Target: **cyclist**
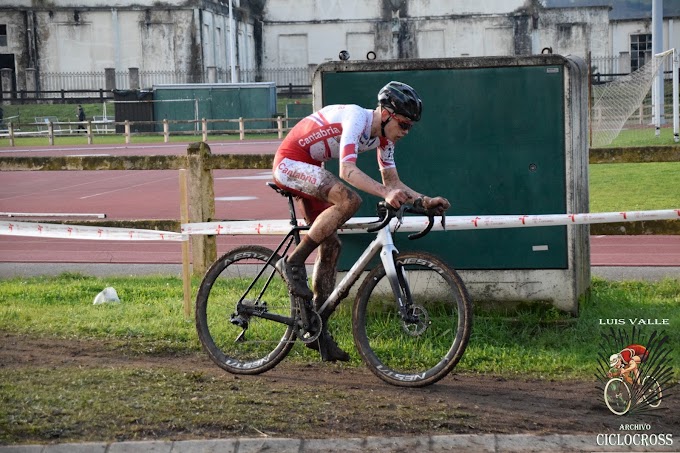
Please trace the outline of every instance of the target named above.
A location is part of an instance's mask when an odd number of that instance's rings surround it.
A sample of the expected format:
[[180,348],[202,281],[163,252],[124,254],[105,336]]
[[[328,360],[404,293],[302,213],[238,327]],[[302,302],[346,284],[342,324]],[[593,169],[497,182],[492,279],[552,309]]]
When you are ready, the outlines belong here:
[[[394,159],[394,144],[407,135],[414,123],[420,120],[422,112],[422,100],[413,88],[407,84],[391,81],[378,92],[378,106],[373,110],[354,105],[329,105],[303,119],[291,130],[278,149],[274,160],[273,176],[277,185],[295,194],[302,203],[305,220],[311,227],[300,243],[288,256],[281,259],[275,266],[283,275],[292,294],[313,301],[315,309],[319,309],[333,290],[336,282],[336,267],[341,244],[336,230],[357,212],[362,200],[358,193],[344,182],[357,189],[382,198],[396,209],[406,202],[413,203],[417,200],[426,208],[440,215],[451,206],[444,197],[428,197],[410,188],[399,179]],[[329,307],[322,317],[323,327],[319,340],[307,345],[320,352],[324,361],[349,361],[349,355],[338,346],[327,329],[328,318],[336,307]],[[377,162],[381,173],[382,183],[371,178],[357,167],[356,162],[360,152],[377,149]],[[305,261],[318,248],[313,275],[313,292],[307,287]],[[324,169],[322,163],[332,158],[339,158],[339,177]]]
[[647,360],[648,354],[646,347],[636,344],[631,344],[618,353],[610,355],[610,366],[618,370],[614,373],[609,373],[609,377],[622,376],[627,382],[631,384],[634,382],[639,384],[639,365]]

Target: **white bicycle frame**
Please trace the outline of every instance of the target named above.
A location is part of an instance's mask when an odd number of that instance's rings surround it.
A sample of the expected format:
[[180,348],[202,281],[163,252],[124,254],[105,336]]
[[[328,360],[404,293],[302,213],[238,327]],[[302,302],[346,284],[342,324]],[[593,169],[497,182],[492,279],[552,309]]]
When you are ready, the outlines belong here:
[[380,257],[395,297],[400,307],[403,306],[402,294],[394,261],[394,257],[398,252],[394,244],[390,227],[390,223],[378,231],[376,238],[370,243],[355,263],[335,288],[328,298],[321,307],[318,312],[323,313],[329,305],[336,306],[358,280],[372,258],[380,251]]

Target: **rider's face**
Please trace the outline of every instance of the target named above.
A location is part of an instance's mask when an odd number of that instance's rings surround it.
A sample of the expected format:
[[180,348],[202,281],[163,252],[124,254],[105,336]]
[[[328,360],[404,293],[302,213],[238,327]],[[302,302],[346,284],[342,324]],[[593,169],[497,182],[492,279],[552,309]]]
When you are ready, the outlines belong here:
[[413,124],[413,122],[407,118],[401,115],[393,113],[386,109],[383,109],[382,116],[383,114],[383,121],[389,119],[389,120],[385,126],[385,137],[394,142],[396,142],[408,134]]

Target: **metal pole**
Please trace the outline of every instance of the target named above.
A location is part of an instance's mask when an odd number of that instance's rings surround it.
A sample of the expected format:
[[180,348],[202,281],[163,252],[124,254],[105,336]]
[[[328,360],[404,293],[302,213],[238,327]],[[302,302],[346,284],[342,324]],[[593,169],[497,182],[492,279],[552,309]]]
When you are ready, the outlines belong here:
[[672,76],[673,86],[672,92],[673,100],[673,124],[674,140],[676,143],[680,141],[680,106],[679,93],[678,91],[679,83],[680,59],[676,48],[673,51],[673,72]]
[[[652,54],[656,55],[663,52],[663,0],[652,0]],[[654,114],[654,122],[656,130],[656,136],[660,136],[660,127],[662,123],[663,114],[664,92],[663,80],[664,74],[663,64],[661,64],[658,69],[655,82],[654,101],[653,103],[655,107]]]
[[236,71],[235,52],[235,23],[233,15],[233,11],[232,0],[229,0],[229,4],[230,38],[230,56],[231,78],[231,83],[237,83],[238,81]]

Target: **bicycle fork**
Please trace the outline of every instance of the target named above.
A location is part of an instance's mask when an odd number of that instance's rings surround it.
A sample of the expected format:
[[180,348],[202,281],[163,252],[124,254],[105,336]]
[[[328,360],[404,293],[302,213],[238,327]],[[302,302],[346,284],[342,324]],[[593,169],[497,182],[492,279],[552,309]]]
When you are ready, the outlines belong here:
[[321,307],[318,312],[322,314],[328,310],[332,311],[348,293],[353,284],[358,280],[362,272],[374,256],[379,253],[380,258],[403,320],[408,323],[417,322],[409,312],[409,308],[412,304],[411,294],[402,268],[395,266],[397,251],[393,241],[389,224],[377,232],[377,236],[369,245]]

